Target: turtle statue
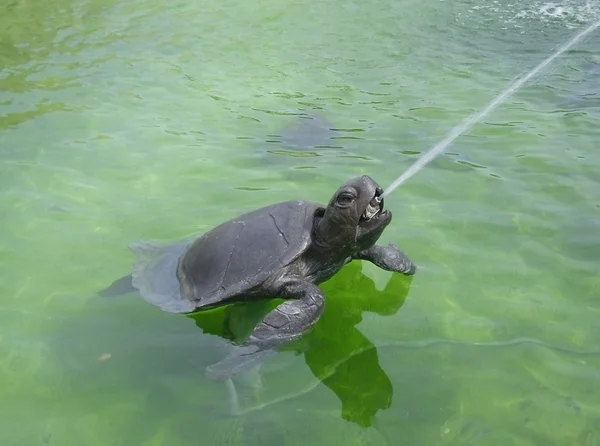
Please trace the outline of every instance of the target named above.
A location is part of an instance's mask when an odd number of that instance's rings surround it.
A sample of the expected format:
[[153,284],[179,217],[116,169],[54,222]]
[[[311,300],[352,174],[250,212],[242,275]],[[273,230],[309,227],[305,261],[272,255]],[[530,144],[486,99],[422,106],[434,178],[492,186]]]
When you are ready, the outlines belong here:
[[347,263],[355,259],[367,260],[385,270],[411,275],[416,272],[416,265],[395,245],[382,246],[375,244],[392,219],[391,211],[384,209],[383,191],[371,177],[365,175],[349,180],[336,191],[327,206],[315,202],[296,200],[273,204],[236,217],[217,226],[194,240],[163,246],[145,242],[130,245],[137,258],[132,274],[116,281],[99,294],[106,296],[116,294],[110,289],[127,285],[129,291],[138,290],[145,300],[167,312],[184,313],[230,304],[274,298],[285,299],[258,323],[236,351],[213,369],[213,379],[227,380],[246,361],[252,362],[261,356],[259,352],[271,352],[306,333],[319,319],[324,309],[325,295],[318,285],[332,277]]

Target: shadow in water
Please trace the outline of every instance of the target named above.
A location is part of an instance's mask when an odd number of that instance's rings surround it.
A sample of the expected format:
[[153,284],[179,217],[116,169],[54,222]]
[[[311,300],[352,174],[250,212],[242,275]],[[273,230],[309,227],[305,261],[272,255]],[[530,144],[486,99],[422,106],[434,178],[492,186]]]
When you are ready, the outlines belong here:
[[[371,426],[378,411],[390,408],[393,395],[393,387],[389,378],[379,363],[377,348],[357,327],[366,311],[383,316],[391,316],[397,313],[402,306],[408,293],[413,278],[394,273],[383,290],[378,291],[373,280],[362,273],[360,261],[348,264],[336,277],[322,285],[327,295],[325,312],[314,328],[299,340],[286,346],[282,350],[304,355],[305,362],[316,380],[304,388],[280,395],[274,400],[262,403],[241,412],[246,413],[306,394],[322,383],[332,391],[341,402],[341,417],[362,427]],[[272,301],[241,304],[229,307],[223,312],[197,313],[189,315],[203,332],[220,336],[236,343],[244,339],[263,316],[281,301]],[[255,370],[261,369],[259,363]],[[261,356],[261,361],[267,358]]]
[[574,111],[583,111],[600,110],[600,94],[597,87],[600,77],[600,55],[592,55],[587,57],[583,57],[581,62],[573,67],[573,71],[569,77],[569,89],[565,91],[560,89],[555,93],[558,97],[556,106],[561,110]]
[[278,136],[281,140],[283,148],[294,150],[307,150],[317,148],[331,144],[331,140],[338,134],[334,130],[334,125],[323,115],[314,112],[298,115],[297,118],[283,128]]
[[256,149],[260,155],[259,162],[260,166],[274,166],[292,168],[309,165],[314,166],[320,157],[336,153],[344,147],[336,143],[335,138],[337,134],[332,123],[324,115],[314,112],[302,113],[295,116],[275,134],[265,135],[265,139]]

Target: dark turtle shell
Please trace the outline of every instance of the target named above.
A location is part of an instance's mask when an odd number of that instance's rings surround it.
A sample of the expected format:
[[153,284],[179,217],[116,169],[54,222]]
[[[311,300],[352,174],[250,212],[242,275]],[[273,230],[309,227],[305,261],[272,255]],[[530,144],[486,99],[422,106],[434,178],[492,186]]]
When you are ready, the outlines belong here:
[[294,200],[267,206],[242,215],[223,223],[191,242],[186,242],[165,246],[144,242],[129,246],[138,259],[132,274],[134,287],[138,289],[145,300],[167,312],[186,313],[199,308],[214,306],[231,302],[260,284],[270,276],[291,263],[305,251],[311,242],[311,235],[315,213],[322,205],[306,201]]

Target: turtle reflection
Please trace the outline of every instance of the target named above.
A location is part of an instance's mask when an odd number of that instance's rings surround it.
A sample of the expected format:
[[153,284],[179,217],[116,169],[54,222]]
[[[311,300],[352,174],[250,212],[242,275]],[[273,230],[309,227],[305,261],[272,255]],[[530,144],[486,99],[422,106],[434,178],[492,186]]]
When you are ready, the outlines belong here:
[[[376,347],[356,326],[362,321],[364,312],[370,312],[385,316],[391,316],[397,313],[405,301],[412,278],[394,273],[383,291],[378,291],[372,279],[362,274],[360,262],[348,264],[338,275],[323,285],[328,297],[325,311],[318,323],[300,340],[283,348],[304,355],[305,362],[316,379],[332,390],[341,401],[341,418],[364,427],[371,426],[378,411],[388,409],[392,403],[393,389],[392,383],[380,364]],[[197,313],[190,315],[204,332],[215,334],[237,342],[244,338],[276,302],[259,302],[230,306],[222,313]],[[264,352],[258,352],[258,363],[268,357]]]

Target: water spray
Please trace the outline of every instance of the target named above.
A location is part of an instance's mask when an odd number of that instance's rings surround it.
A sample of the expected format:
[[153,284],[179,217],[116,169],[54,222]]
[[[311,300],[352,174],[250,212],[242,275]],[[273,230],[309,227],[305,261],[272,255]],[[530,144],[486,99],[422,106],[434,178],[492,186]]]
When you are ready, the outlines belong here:
[[523,77],[516,80],[511,84],[492,101],[485,109],[478,113],[473,115],[457,126],[439,143],[428,151],[421,157],[407,170],[401,175],[379,196],[373,198],[367,210],[372,212],[379,208],[382,199],[386,196],[390,194],[399,186],[415,174],[436,157],[459,136],[470,128],[518,90],[529,80],[548,65],[556,58],[569,49],[579,41],[595,30],[600,26],[600,19],[580,32],[576,35]]

